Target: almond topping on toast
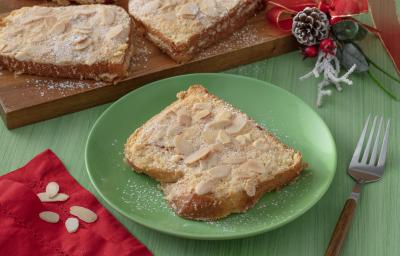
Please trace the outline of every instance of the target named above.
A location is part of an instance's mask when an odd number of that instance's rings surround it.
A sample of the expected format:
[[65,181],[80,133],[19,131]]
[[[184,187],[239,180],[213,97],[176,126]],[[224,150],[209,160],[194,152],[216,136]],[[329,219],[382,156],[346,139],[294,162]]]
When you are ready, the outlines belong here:
[[185,157],[184,163],[187,164],[191,164],[196,162],[201,159],[205,158],[211,152],[211,148],[210,146],[206,146],[206,147],[200,149],[194,152],[186,158]]

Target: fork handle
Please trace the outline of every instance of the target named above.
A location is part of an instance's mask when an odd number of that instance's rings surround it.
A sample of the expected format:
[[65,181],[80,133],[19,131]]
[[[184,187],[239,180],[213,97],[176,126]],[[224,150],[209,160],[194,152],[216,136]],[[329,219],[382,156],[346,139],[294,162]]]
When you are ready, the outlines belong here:
[[343,244],[346,237],[351,224],[352,219],[356,209],[357,203],[361,189],[362,184],[357,183],[354,187],[350,197],[347,200],[343,208],[334,230],[325,255],[328,256],[338,256],[340,255]]

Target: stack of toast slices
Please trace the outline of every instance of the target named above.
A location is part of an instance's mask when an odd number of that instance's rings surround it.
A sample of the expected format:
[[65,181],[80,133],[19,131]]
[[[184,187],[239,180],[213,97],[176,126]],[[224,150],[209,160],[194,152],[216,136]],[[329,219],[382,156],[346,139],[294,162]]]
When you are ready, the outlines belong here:
[[135,171],[146,174],[160,182],[167,202],[177,215],[190,219],[201,220],[213,220],[222,218],[232,213],[244,212],[254,205],[266,192],[279,188],[295,179],[304,168],[301,154],[293,149],[286,146],[264,128],[259,125],[245,114],[229,104],[208,92],[205,88],[199,85],[193,85],[186,91],[177,94],[178,99],[135,131],[128,139],[125,146],[125,158]]

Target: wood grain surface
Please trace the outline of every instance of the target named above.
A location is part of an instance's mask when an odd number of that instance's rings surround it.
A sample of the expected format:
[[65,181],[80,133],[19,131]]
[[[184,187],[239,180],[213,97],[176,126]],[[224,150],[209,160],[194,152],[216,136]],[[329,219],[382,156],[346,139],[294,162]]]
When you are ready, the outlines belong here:
[[[50,147],[62,160],[70,172],[81,184],[92,192],[136,237],[142,241],[157,255],[186,256],[218,255],[225,256],[248,255],[318,256],[324,254],[334,228],[343,206],[354,184],[353,180],[345,173],[365,120],[368,114],[382,114],[387,118],[392,118],[393,123],[385,174],[381,181],[365,186],[355,214],[343,251],[343,256],[384,256],[399,255],[400,249],[400,185],[400,127],[400,103],[391,99],[365,75],[352,75],[354,85],[345,87],[342,93],[334,91],[332,96],[327,98],[322,108],[315,108],[317,80],[313,79],[301,82],[297,79],[313,68],[313,60],[302,61],[297,51],[284,55],[226,71],[230,73],[245,75],[273,83],[295,94],[316,110],[331,130],[336,142],[338,153],[338,163],[337,172],[330,188],[320,201],[311,209],[294,221],[276,230],[250,238],[227,241],[203,241],[183,239],[165,235],[141,226],[123,217],[106,204],[95,191],[89,180],[84,163],[84,155],[85,143],[89,132],[96,119],[110,104],[104,105],[10,131],[1,122],[0,127],[0,174],[4,174],[24,164],[37,154]],[[363,42],[362,47],[372,59],[392,74],[397,74],[378,39],[370,36]],[[387,87],[400,92],[397,85],[384,77],[380,77]]]
[[347,199],[334,230],[326,252],[324,256],[339,256],[341,252],[344,243],[347,237],[348,230],[350,229],[357,204],[356,200],[352,198]]
[[[35,122],[55,117],[67,113],[73,112],[117,99],[128,92],[146,83],[170,76],[195,72],[206,72],[223,70],[269,57],[282,54],[296,49],[296,44],[290,34],[279,31],[271,25],[266,23],[263,13],[251,19],[244,28],[234,33],[234,35],[203,52],[191,62],[184,64],[177,64],[171,59],[139,34],[134,37],[134,44],[139,51],[133,57],[128,77],[123,81],[115,85],[108,84],[102,82],[40,77],[27,75],[15,76],[12,72],[2,71],[0,78],[0,113],[7,127],[11,129]],[[0,13],[5,13],[22,6],[47,3],[45,1],[9,0],[0,2]],[[128,0],[118,1],[118,4],[126,8]]]

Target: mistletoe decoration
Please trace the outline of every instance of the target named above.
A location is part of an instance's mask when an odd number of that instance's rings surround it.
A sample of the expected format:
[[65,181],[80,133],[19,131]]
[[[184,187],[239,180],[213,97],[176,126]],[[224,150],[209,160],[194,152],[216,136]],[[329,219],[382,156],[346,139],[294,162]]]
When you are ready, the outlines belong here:
[[[353,83],[349,77],[353,73],[367,73],[375,83],[394,99],[398,99],[392,93],[385,88],[371,72],[369,68],[370,64],[395,81],[400,82],[399,80],[382,69],[368,58],[357,44],[356,41],[362,40],[368,33],[366,26],[351,18],[331,18],[328,7],[323,5],[319,8],[313,7],[308,7],[294,15],[292,26],[292,33],[301,46],[301,51],[305,58],[316,58],[316,62],[314,67],[311,71],[300,78],[302,80],[312,77],[323,79],[318,83],[317,103],[318,107],[322,106],[323,97],[331,95],[332,91],[327,87],[332,84],[339,92],[343,89],[342,85],[352,85]],[[340,76],[341,68],[347,69],[345,73]]]

